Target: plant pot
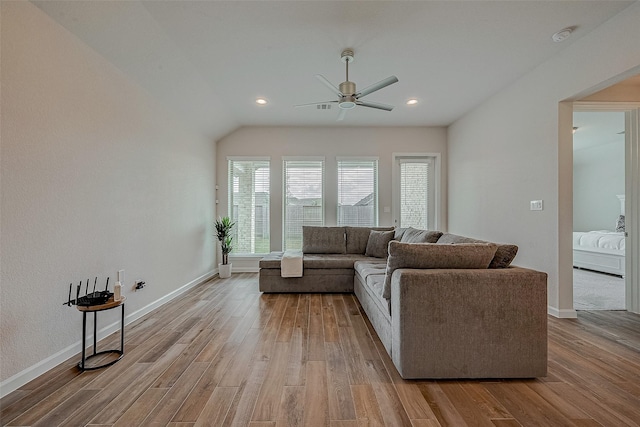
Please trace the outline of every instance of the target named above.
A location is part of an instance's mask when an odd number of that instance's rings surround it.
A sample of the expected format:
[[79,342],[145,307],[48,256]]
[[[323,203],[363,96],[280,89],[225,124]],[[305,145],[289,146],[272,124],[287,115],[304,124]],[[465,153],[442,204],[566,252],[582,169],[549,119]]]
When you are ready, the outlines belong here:
[[232,268],[232,264],[230,263],[228,264],[218,264],[219,268],[219,277],[222,278],[229,278],[231,275]]

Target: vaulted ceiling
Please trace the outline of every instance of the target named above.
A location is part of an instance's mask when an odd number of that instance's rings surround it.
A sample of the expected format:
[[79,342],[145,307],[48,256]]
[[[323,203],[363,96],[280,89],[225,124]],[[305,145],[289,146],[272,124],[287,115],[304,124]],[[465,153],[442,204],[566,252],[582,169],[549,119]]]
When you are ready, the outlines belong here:
[[[37,1],[33,3],[105,58],[154,97],[201,132],[216,138],[225,129],[247,125],[326,126],[446,126],[497,92],[570,45],[630,5],[633,1],[579,1],[296,1]],[[321,110],[314,107],[294,108],[295,104],[332,100],[336,97],[313,76],[320,73],[337,86],[346,76],[340,53],[344,48],[352,48],[356,54],[348,76],[361,89],[394,74],[400,81],[368,96],[366,100],[396,105],[392,112],[359,107],[349,111],[344,121],[336,122],[339,109]],[[571,37],[561,43],[553,43],[551,35],[566,27],[575,27]],[[259,96],[269,100],[263,107],[254,102]],[[405,104],[410,97],[419,100],[413,107]]]

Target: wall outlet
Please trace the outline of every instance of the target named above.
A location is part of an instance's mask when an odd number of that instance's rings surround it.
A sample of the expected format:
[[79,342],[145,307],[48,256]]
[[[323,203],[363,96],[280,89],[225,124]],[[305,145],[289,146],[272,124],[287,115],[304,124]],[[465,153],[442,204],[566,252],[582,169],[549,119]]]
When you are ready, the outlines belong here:
[[533,211],[542,211],[543,209],[543,200],[532,200],[534,201],[530,201],[530,210]]
[[140,290],[144,288],[146,283],[144,281],[140,280],[136,280],[134,286],[134,291]]

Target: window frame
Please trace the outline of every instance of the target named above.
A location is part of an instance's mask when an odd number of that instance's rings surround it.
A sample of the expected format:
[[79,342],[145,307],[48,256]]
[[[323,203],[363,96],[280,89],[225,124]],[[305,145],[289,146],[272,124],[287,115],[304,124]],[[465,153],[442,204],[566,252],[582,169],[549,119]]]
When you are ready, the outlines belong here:
[[[239,252],[233,251],[228,255],[231,257],[242,257],[263,256],[271,251],[271,216],[272,212],[271,205],[272,190],[271,192],[272,178],[272,172],[271,157],[267,156],[227,156],[226,160],[227,160],[227,215],[233,220],[234,181],[232,180],[233,174],[232,176],[231,162],[267,162],[269,167],[268,180],[268,194],[267,223],[264,227],[268,232],[269,244],[265,251],[266,252],[255,252],[255,243],[254,246],[254,252]],[[238,224],[236,224],[235,228],[239,233]],[[255,205],[253,214],[255,217]],[[253,191],[255,195],[255,186]]]
[[321,166],[321,219],[321,225],[325,226],[326,192],[326,181],[325,177],[326,171],[326,158],[323,156],[283,156],[282,159],[282,250],[284,251],[292,248],[287,248],[287,169],[287,162],[320,162]]
[[[359,226],[378,227],[379,223],[379,157],[369,156],[337,156],[336,160],[336,222],[337,226]],[[341,182],[340,177],[340,162],[367,163],[372,163],[374,170],[373,194],[374,198],[373,205],[373,224],[369,225],[347,224],[340,224],[340,186]]]

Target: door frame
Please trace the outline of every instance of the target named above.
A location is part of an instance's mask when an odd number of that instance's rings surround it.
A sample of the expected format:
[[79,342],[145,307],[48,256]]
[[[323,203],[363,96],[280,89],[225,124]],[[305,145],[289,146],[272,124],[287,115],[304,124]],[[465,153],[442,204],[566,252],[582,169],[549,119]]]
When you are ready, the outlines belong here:
[[434,212],[434,230],[440,230],[443,222],[442,219],[443,199],[442,201],[441,157],[441,153],[418,153],[414,152],[410,153],[394,152],[392,156],[392,225],[397,227],[399,223],[400,209],[400,196],[398,191],[399,185],[399,170],[398,161],[403,158],[422,158],[429,157],[434,159],[434,199],[435,203]]
[[[640,137],[639,133],[640,117],[640,102],[597,102],[575,101],[560,103],[560,159],[564,159],[570,172],[570,178],[564,175],[563,183],[570,179],[570,189],[561,184],[559,195],[568,194],[572,196],[564,199],[564,212],[559,219],[559,266],[560,270],[559,299],[560,315],[564,311],[565,316],[558,317],[575,317],[575,310],[573,306],[573,280],[572,276],[573,262],[572,236],[573,224],[573,148],[572,126],[574,111],[617,111],[625,113],[625,218],[628,229],[626,242],[625,295],[625,306],[628,311],[640,314],[640,196]],[[565,143],[567,131],[569,132],[571,144]],[[567,122],[572,125],[565,130]],[[569,123],[568,114],[572,115]]]

